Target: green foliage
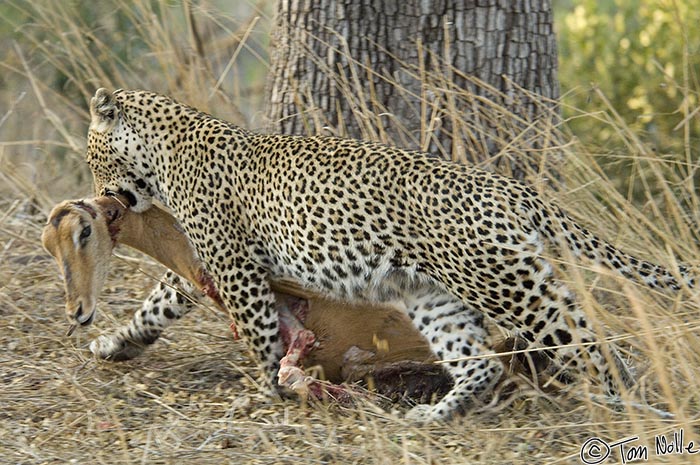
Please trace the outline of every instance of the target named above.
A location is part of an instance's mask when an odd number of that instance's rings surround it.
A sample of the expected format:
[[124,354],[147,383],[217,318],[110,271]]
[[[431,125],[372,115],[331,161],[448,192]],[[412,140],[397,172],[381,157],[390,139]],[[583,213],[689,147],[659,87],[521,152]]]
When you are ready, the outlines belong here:
[[672,150],[685,151],[681,148],[691,140],[700,137],[700,114],[693,112],[698,110],[700,65],[700,9],[680,0],[562,0],[555,3],[560,54],[560,78],[565,107],[564,114],[568,117],[588,116],[570,121],[575,134],[586,140],[613,149],[617,144],[617,126],[623,124],[642,136],[645,142],[662,151]]

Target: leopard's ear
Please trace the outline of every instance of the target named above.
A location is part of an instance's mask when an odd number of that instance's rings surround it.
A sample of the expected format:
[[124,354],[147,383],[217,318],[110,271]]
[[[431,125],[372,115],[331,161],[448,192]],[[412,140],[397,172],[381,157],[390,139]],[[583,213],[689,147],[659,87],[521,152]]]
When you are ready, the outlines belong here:
[[117,121],[119,108],[118,107],[114,95],[104,88],[100,88],[96,92],[95,96],[91,99],[90,106],[91,122],[90,129],[99,132],[106,132],[112,129]]

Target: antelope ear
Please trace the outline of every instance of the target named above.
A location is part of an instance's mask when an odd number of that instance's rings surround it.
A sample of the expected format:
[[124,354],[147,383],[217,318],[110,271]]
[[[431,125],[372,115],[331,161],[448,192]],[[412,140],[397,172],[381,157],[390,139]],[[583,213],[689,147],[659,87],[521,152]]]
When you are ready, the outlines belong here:
[[120,222],[128,210],[128,204],[125,199],[123,200],[115,196],[102,196],[94,200],[105,219],[108,226]]
[[104,88],[100,88],[96,92],[95,96],[91,99],[90,106],[91,122],[90,129],[99,132],[106,132],[114,127],[117,120],[119,110],[114,95]]

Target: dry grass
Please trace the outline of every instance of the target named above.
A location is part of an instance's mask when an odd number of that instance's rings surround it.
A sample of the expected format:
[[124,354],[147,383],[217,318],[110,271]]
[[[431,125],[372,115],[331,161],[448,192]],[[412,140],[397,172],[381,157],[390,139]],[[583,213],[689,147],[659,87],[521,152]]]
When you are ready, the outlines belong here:
[[[256,372],[241,343],[232,340],[226,320],[203,308],[183,321],[142,357],[124,364],[96,361],[86,349],[90,339],[130,318],[161,270],[140,257],[140,269],[131,262],[117,260],[101,301],[100,318],[92,328],[67,339],[62,306],[63,293],[57,268],[40,246],[39,234],[49,208],[59,200],[90,194],[90,176],[82,161],[86,120],[85,101],[98,85],[154,88],[233,120],[242,114],[232,104],[249,109],[252,90],[229,84],[216,86],[242,41],[224,42],[223,37],[234,30],[241,40],[254,22],[251,18],[237,25],[209,10],[196,10],[196,15],[209,29],[208,43],[218,51],[218,60],[180,68],[174,58],[198,49],[190,34],[176,35],[154,25],[136,31],[153,52],[127,69],[112,70],[105,64],[115,58],[108,43],[88,44],[72,27],[87,29],[60,8],[38,8],[41,12],[1,64],[14,78],[2,93],[0,124],[0,342],[0,463],[222,463],[235,460],[246,463],[551,463],[577,463],[581,444],[596,435],[610,442],[636,436],[635,446],[649,446],[649,463],[692,463],[698,456],[681,455],[655,456],[654,437],[684,428],[687,441],[700,438],[700,303],[697,291],[684,290],[678,296],[656,293],[563,260],[564,275],[593,319],[625,350],[638,373],[639,387],[625,396],[627,406],[613,407],[592,399],[585,384],[551,396],[529,392],[493,410],[469,414],[449,424],[424,427],[409,426],[400,418],[405,407],[360,401],[355,405],[300,405],[296,400],[268,401],[255,386]],[[559,148],[567,161],[556,200],[584,224],[627,251],[673,268],[677,261],[700,264],[698,228],[700,200],[693,179],[699,153],[687,144],[676,153],[659,155],[649,150],[610,110],[607,114],[582,116],[608,119],[626,150],[621,156],[635,168],[624,182],[637,190],[619,193],[620,180],[608,180],[593,150],[573,142]],[[50,71],[61,66],[69,79],[59,91],[50,85]],[[149,3],[134,2],[128,14],[147,16]],[[632,405],[646,403],[676,415],[665,419],[652,409]],[[169,9],[169,21],[188,23]],[[572,140],[563,125],[560,140]],[[219,88],[213,97],[201,90]],[[62,42],[54,31],[67,31]],[[154,65],[160,73],[143,71]]]

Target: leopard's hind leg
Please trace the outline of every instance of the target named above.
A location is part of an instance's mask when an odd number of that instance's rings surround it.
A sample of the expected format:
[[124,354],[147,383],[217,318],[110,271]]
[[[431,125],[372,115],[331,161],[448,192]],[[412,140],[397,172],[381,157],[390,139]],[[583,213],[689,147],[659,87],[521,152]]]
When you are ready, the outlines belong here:
[[460,301],[438,289],[422,289],[416,294],[406,296],[407,313],[421,333],[426,337],[437,357],[441,360],[454,382],[452,389],[434,405],[417,405],[407,415],[408,419],[422,423],[448,419],[455,414],[478,405],[488,396],[503,373],[503,365],[499,358],[494,356],[488,330],[484,327],[483,314],[477,310],[467,307]]
[[494,245],[489,248],[489,256],[502,265],[477,270],[460,282],[453,282],[447,274],[443,277],[448,289],[461,296],[480,309],[502,328],[514,332],[534,347],[544,348],[546,353],[561,369],[561,380],[572,381],[587,375],[600,383],[608,395],[617,396],[622,386],[628,387],[634,382],[629,369],[612,343],[606,343],[594,329],[586,314],[576,301],[574,295],[565,284],[555,278],[552,266],[542,255],[542,246],[535,237],[502,247]]

